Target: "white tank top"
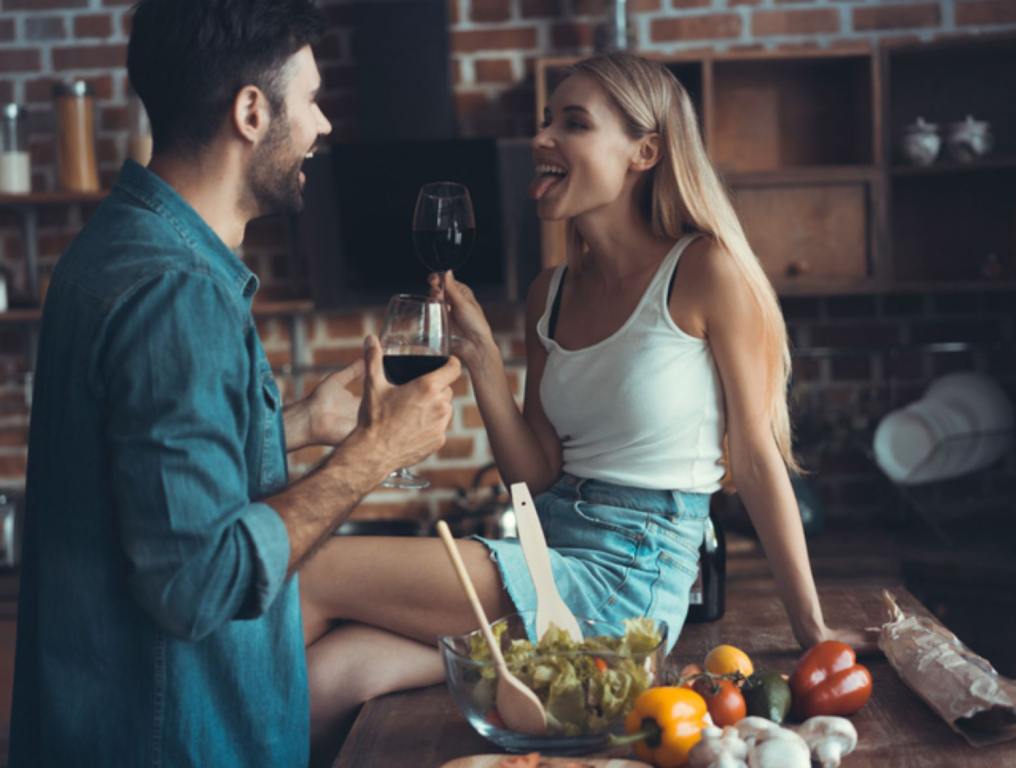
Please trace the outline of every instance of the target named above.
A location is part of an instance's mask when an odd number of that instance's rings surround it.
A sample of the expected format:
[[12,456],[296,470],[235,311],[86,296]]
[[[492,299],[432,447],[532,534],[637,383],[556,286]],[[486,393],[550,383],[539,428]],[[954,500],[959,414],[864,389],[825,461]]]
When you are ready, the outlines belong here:
[[551,279],[544,312],[537,324],[537,334],[549,354],[540,384],[540,401],[563,446],[563,470],[576,476],[643,488],[710,493],[719,489],[724,470],[721,465],[724,412],[721,386],[708,343],[679,329],[668,308],[668,286],[682,252],[697,235],[688,235],[677,242],[662,262],[630,317],[619,330],[600,342],[578,350],[566,350],[549,337],[548,327],[553,305],[560,288],[564,266],[558,267]]

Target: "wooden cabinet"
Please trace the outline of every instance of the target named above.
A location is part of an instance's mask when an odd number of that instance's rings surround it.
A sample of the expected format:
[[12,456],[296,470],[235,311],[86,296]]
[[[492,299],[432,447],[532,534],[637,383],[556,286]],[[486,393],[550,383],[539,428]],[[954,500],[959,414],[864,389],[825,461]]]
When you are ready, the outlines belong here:
[[[694,100],[708,152],[729,190],[751,244],[781,294],[810,294],[907,289],[934,284],[973,288],[1016,285],[1016,99],[1016,36],[1002,36],[927,44],[891,46],[879,51],[842,49],[796,53],[747,52],[661,59],[679,78]],[[994,152],[972,164],[950,161],[945,150],[934,165],[921,168],[907,164],[897,147],[905,127],[920,117],[946,126],[969,115],[991,122],[996,141]],[[542,59],[536,65],[538,120],[549,93],[576,59]],[[544,223],[542,260],[545,265],[559,263],[564,257],[563,224]]]
[[[997,37],[954,41],[934,45],[898,47],[884,52],[888,122],[885,141],[890,143],[888,227],[896,279],[903,281],[920,280],[964,282],[994,278],[1016,282],[1016,38]],[[951,157],[946,141],[950,124],[965,120],[968,115],[990,123],[996,146],[988,155],[972,162],[958,162]],[[900,149],[899,136],[918,116],[939,126],[943,140],[937,160],[925,168],[908,164]]]

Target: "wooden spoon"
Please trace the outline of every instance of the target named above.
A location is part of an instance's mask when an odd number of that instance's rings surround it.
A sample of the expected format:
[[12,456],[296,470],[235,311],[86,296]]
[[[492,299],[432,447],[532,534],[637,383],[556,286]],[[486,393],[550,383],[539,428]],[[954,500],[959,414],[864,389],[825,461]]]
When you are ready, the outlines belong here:
[[544,534],[530,493],[526,484],[522,482],[511,484],[512,505],[515,513],[519,539],[536,592],[536,614],[535,627],[537,639],[542,638],[552,623],[566,632],[574,642],[580,643],[583,637],[579,623],[559,594],[553,576],[549,554]]
[[477,619],[492,656],[498,676],[495,698],[497,713],[508,729],[524,734],[537,735],[545,733],[547,726],[546,715],[542,704],[536,694],[509,671],[497,640],[493,634],[486,616],[447,524],[442,520],[437,523],[437,530]]

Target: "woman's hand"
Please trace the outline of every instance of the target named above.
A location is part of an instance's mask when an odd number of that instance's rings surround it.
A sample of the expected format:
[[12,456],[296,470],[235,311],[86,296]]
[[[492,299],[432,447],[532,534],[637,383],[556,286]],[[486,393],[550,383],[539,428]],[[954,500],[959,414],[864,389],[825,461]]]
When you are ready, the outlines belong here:
[[833,640],[845,643],[851,647],[859,657],[875,655],[880,653],[877,643],[879,635],[878,630],[872,629],[838,628],[824,627],[816,638],[798,638],[799,643],[805,648],[809,648],[819,642],[827,640]]
[[344,440],[356,425],[361,399],[346,387],[364,376],[364,360],[358,360],[345,368],[330,375],[318,384],[307,399],[308,429],[308,443],[314,445],[336,445]]
[[445,274],[444,290],[442,291],[440,276],[437,272],[430,275],[429,280],[432,297],[444,300],[448,307],[453,327],[453,351],[468,367],[472,367],[480,358],[484,351],[495,346],[493,333],[483,311],[470,288],[466,285],[457,281],[452,272],[448,270]]

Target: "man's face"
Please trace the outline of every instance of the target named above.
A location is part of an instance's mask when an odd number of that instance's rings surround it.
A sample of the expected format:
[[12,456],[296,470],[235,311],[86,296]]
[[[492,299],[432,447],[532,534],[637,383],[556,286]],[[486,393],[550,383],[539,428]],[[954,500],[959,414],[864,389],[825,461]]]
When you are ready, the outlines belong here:
[[321,111],[316,101],[321,85],[321,79],[310,46],[305,46],[290,59],[283,75],[284,108],[273,115],[264,139],[255,147],[248,168],[248,183],[259,213],[265,215],[274,213],[297,212],[303,208],[302,189],[306,179],[301,169],[304,160],[311,156],[318,138],[331,132],[331,125]]

